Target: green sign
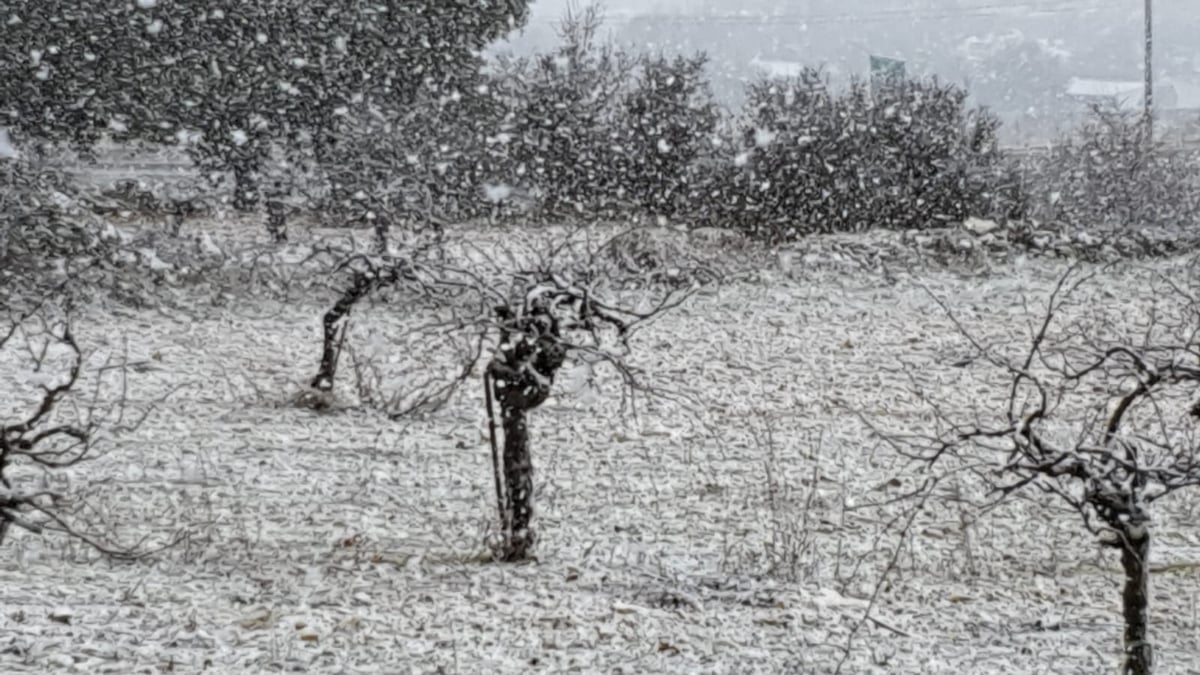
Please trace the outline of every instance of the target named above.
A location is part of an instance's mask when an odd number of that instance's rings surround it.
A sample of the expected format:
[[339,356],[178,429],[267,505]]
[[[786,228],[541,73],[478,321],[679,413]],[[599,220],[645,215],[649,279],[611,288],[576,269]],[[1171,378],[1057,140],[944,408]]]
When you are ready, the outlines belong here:
[[882,89],[898,86],[906,80],[906,66],[904,61],[886,57],[870,55],[870,81],[873,94],[877,93]]

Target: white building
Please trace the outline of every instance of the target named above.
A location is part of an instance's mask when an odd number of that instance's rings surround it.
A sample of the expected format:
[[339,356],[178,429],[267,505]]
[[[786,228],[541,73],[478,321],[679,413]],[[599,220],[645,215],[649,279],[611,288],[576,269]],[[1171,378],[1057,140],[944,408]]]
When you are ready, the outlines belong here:
[[[1122,109],[1140,113],[1144,106],[1144,81],[1123,81],[1082,78],[1074,77],[1068,82],[1066,93],[1068,97],[1084,103],[1101,103],[1114,102]],[[1178,97],[1174,87],[1168,83],[1159,83],[1154,92],[1155,106],[1161,109],[1172,109],[1176,107]]]

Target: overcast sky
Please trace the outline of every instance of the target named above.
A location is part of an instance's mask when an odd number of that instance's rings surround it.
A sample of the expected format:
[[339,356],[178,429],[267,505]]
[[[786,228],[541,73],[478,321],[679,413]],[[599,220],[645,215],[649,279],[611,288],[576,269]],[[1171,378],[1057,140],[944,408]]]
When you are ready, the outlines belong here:
[[[1081,38],[1076,21],[1081,21],[1100,31],[1127,30],[1133,35],[1140,31],[1142,2],[1135,0],[604,0],[601,4],[614,19],[611,23],[618,28],[631,17],[650,15],[674,15],[680,25],[705,21],[729,22],[739,15],[772,14],[775,21],[790,24],[800,33],[805,29],[804,20],[811,19],[809,29],[817,28],[852,37],[867,24],[887,24],[894,30],[935,28],[940,32],[968,37],[979,30],[1058,28],[1064,37]],[[553,26],[570,6],[586,6],[588,0],[534,0],[525,41],[553,41]],[[1157,22],[1164,31],[1181,23],[1193,24],[1200,15],[1200,0],[1155,0]]]
[[[821,67],[835,79],[865,75],[870,54],[902,59],[913,76],[933,76],[966,86],[984,104],[1014,113],[1026,112],[1030,98],[1062,91],[1070,77],[1139,82],[1144,68],[1142,2],[1138,0],[607,0],[602,3],[609,18],[604,35],[637,52],[707,53],[711,60],[709,69],[714,91],[723,102],[736,106],[747,81],[756,79],[761,63],[789,63]],[[1200,0],[1155,0],[1155,77],[1194,80],[1200,92]],[[569,7],[586,7],[588,0],[534,0],[528,27],[497,50],[523,52],[552,49],[557,42],[555,28]],[[1002,48],[1015,42],[1032,51],[1011,53]]]

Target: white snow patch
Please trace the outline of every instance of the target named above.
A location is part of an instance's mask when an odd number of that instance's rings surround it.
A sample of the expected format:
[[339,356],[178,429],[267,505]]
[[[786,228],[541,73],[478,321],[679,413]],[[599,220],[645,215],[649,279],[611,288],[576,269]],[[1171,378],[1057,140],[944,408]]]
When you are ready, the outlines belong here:
[[8,129],[0,126],[0,159],[19,159],[21,155],[12,143]]
[[513,190],[512,186],[504,184],[485,184],[483,187],[484,196],[487,201],[494,203],[498,203],[508,199],[512,196]]

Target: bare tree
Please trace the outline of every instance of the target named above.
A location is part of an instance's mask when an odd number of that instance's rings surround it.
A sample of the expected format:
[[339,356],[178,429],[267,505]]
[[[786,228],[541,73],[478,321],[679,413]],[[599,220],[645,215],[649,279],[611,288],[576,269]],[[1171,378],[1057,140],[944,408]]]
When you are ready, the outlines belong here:
[[[349,327],[349,318],[353,308],[373,294],[386,289],[405,289],[411,292],[412,310],[449,308],[452,317],[415,326],[412,330],[428,333],[430,341],[447,340],[468,327],[472,322],[456,315],[452,303],[453,299],[470,289],[470,284],[454,277],[452,270],[422,256],[425,250],[417,250],[412,257],[401,258],[355,255],[344,261],[339,267],[350,270],[350,282],[341,292],[336,302],[322,317],[322,347],[318,370],[310,383],[313,396],[307,397],[310,407],[324,407],[334,387],[334,383]],[[463,373],[454,384],[432,387],[427,396],[420,396],[405,403],[394,397],[379,401],[390,415],[398,416],[444,402],[459,380],[466,378],[482,351],[481,334],[472,355],[468,354],[462,369]],[[354,363],[361,390],[366,371],[372,366],[356,359]],[[372,385],[375,390],[384,383],[376,381]]]
[[922,466],[937,465],[978,472],[990,490],[989,507],[1028,488],[1055,496],[1079,514],[1084,524],[1103,545],[1118,550],[1123,571],[1124,659],[1121,671],[1128,675],[1145,675],[1153,671],[1153,651],[1149,636],[1149,556],[1152,539],[1151,506],[1168,495],[1200,484],[1200,402],[1193,400],[1200,385],[1200,275],[1193,260],[1180,268],[1150,273],[1151,299],[1131,318],[1128,305],[1109,310],[1086,294],[1097,274],[1084,274],[1076,264],[1062,276],[1029,330],[1029,341],[1015,358],[971,333],[943,301],[937,300],[982,359],[1003,371],[1003,408],[989,420],[953,410],[914,380],[919,395],[933,406],[941,433],[930,435],[881,434],[892,446]]
[[[88,454],[93,429],[88,426],[78,427],[70,424],[50,425],[48,420],[62,397],[74,387],[79,378],[81,359],[79,348],[67,325],[63,325],[56,332],[46,331],[47,340],[30,352],[34,360],[34,370],[41,370],[51,346],[56,344],[68,350],[70,362],[67,367],[65,380],[52,386],[41,384],[42,396],[32,412],[18,421],[0,427],[0,480],[4,487],[4,493],[0,498],[0,542],[14,525],[39,534],[43,526],[25,518],[28,513],[47,513],[53,502],[53,496],[42,492],[21,493],[17,491],[9,474],[14,465],[25,462],[52,468],[62,468],[80,462]],[[21,332],[21,321],[13,321],[0,343],[3,348]]]
[[[494,474],[502,537],[494,557],[507,562],[530,558],[536,539],[532,524],[534,512],[534,473],[527,413],[543,404],[550,394],[556,375],[572,352],[616,368],[628,390],[655,392],[641,382],[640,373],[629,364],[630,339],[637,329],[682,304],[701,286],[700,278],[712,278],[686,269],[679,274],[694,281],[691,285],[643,284],[636,297],[645,308],[633,310],[623,303],[605,297],[628,282],[603,254],[615,239],[596,247],[583,245],[581,257],[564,253],[573,248],[569,239],[556,245],[554,253],[542,258],[537,269],[513,274],[509,294],[493,306],[495,326],[499,336],[484,377]],[[498,405],[504,447],[501,454],[497,441],[494,403]],[[573,258],[580,266],[555,264]],[[485,296],[499,296],[493,288]]]
[[[594,237],[582,228],[565,233],[533,236],[542,243],[508,239],[504,243],[483,245],[468,240],[438,248],[437,255],[423,256],[418,250],[409,258],[356,256],[344,263],[351,271],[351,282],[323,318],[322,358],[307,403],[316,409],[328,404],[341,354],[347,342],[347,322],[352,309],[371,294],[390,288],[408,291],[406,312],[424,317],[402,330],[420,332],[425,343],[458,344],[458,360],[452,376],[430,377],[415,386],[419,395],[406,397],[402,406],[396,396],[381,406],[393,418],[441,406],[491,350],[483,375],[502,537],[494,553],[498,560],[513,561],[529,558],[533,547],[533,466],[527,413],[546,402],[557,374],[570,354],[615,368],[622,382],[623,403],[635,402],[638,394],[669,396],[673,393],[645,384],[642,372],[629,363],[630,338],[639,328],[682,304],[704,285],[723,278],[686,251],[668,246],[655,250],[654,240],[632,238],[627,231],[607,239]],[[372,365],[356,357],[350,348],[362,398],[378,398],[370,390],[392,386],[376,373],[371,375],[371,387],[361,386]],[[622,248],[634,246],[638,263],[631,270]],[[432,370],[436,363],[421,363],[421,370]]]
[[[94,524],[76,522],[67,511],[71,497],[41,486],[46,482],[34,477],[68,468],[97,457],[97,446],[107,434],[136,429],[151,411],[127,418],[125,397],[125,363],[108,363],[99,371],[95,392],[81,400],[78,393],[84,358],[67,318],[50,319],[51,309],[41,303],[28,312],[11,316],[0,335],[0,352],[21,353],[29,368],[26,379],[36,384],[37,393],[24,397],[20,391],[31,389],[16,378],[8,393],[15,395],[17,408],[28,404],[28,413],[14,413],[15,420],[0,420],[0,544],[15,527],[37,534],[51,530],[78,539],[99,551],[115,557],[132,558],[149,552],[138,547],[109,544],[106,536],[89,533]],[[114,402],[102,401],[101,382],[107,374],[119,377],[120,395]],[[64,407],[78,412],[70,418],[63,412]],[[180,540],[176,536],[167,546]]]
[[[351,284],[344,289],[332,308],[325,313],[322,320],[323,327],[321,356],[317,373],[309,385],[319,392],[331,392],[346,334],[349,315],[355,305],[374,291],[406,281],[415,282],[416,278],[410,262],[402,260],[383,266],[375,266],[367,257],[361,257],[366,269],[351,269]],[[355,261],[347,261],[347,267]]]

